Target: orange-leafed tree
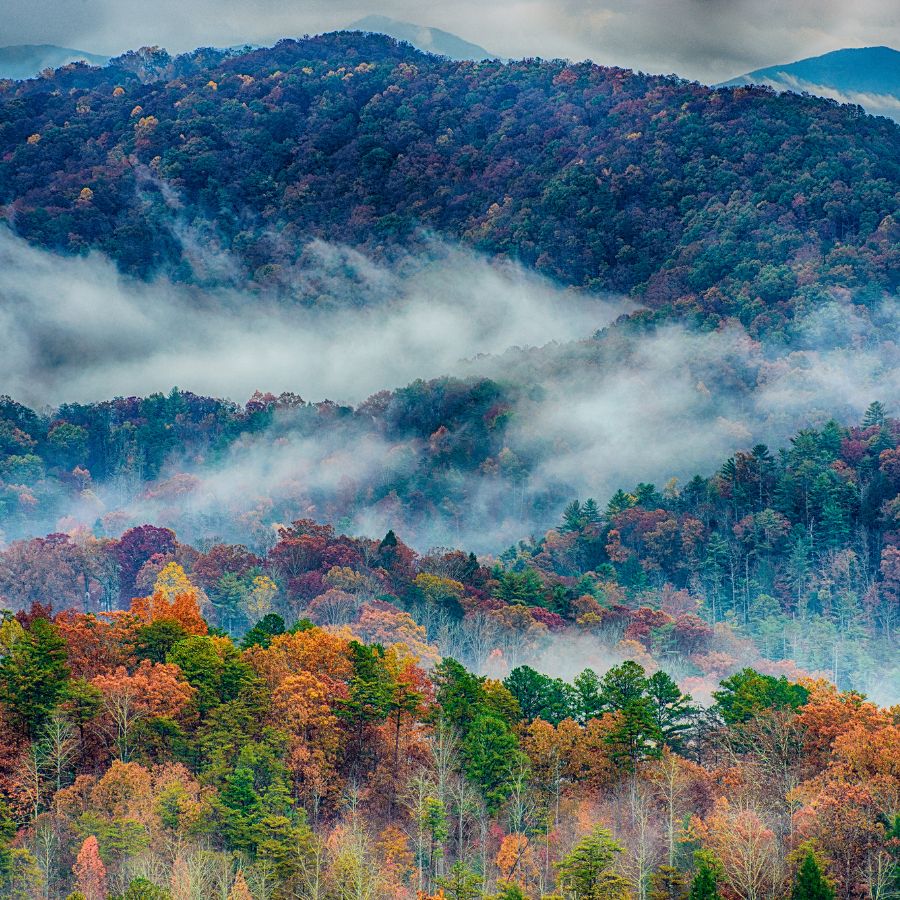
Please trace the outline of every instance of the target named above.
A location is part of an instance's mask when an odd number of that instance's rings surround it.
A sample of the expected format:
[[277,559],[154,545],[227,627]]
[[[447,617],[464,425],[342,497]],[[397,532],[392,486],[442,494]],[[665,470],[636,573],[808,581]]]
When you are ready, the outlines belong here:
[[338,793],[342,785],[338,772],[343,740],[343,735],[335,706],[346,693],[346,686],[310,672],[301,672],[285,677],[274,691],[272,697],[272,714],[276,723],[290,735],[288,762],[297,796],[305,801],[332,797]]
[[123,667],[97,676],[90,683],[101,692],[106,732],[114,744],[119,760],[128,761],[134,751],[135,729],[139,722],[145,719],[158,717],[177,718],[194,697],[195,690],[183,677],[180,669],[174,664],[152,663],[144,659],[132,674]]
[[711,851],[720,862],[726,884],[739,900],[759,900],[772,896],[782,879],[781,864],[775,833],[756,809],[747,804],[733,804],[723,797],[717,800],[711,813],[703,820],[694,819],[692,829],[705,848]]
[[148,623],[164,619],[178,622],[187,633],[198,635],[208,634],[208,627],[201,613],[201,607],[206,601],[205,595],[189,579],[180,565],[171,561],[159,573],[154,584],[154,590],[150,596],[134,598],[131,603],[130,612],[142,621]]
[[77,889],[88,900],[105,900],[107,893],[107,875],[106,868],[100,856],[97,838],[92,835],[85,839],[79,851],[73,868]]

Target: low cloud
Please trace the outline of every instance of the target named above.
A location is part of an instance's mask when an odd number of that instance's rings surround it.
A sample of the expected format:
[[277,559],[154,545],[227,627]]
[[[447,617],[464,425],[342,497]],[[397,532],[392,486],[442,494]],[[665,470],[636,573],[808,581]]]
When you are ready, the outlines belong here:
[[462,357],[501,353],[509,347],[573,340],[605,325],[629,307],[624,301],[604,300],[562,289],[512,264],[495,264],[464,250],[435,244],[425,257],[403,260],[390,268],[377,265],[352,250],[316,242],[308,248],[292,300],[276,301],[264,295],[194,289],[161,281],[148,284],[123,277],[108,260],[96,254],[82,258],[59,257],[36,248],[0,228],[0,325],[5,337],[5,352],[0,360],[1,389],[25,403],[40,406],[170,390],[172,386],[243,401],[257,389],[295,392],[307,398],[356,403],[380,389],[402,386],[417,378],[432,378],[459,367]]
[[796,93],[805,93],[834,100],[840,103],[862,106],[869,114],[887,117],[900,122],[900,97],[890,94],[854,91],[841,91],[827,85],[818,84],[798,78],[787,72],[779,72],[776,77],[769,77],[757,79],[748,77],[740,80],[747,84],[761,84],[779,91],[790,91]]
[[357,403],[378,390],[441,375],[488,376],[515,386],[516,399],[506,437],[512,460],[520,459],[522,479],[481,470],[455,475],[454,494],[466,498],[461,509],[448,504],[412,520],[389,495],[390,486],[414,472],[424,447],[414,439],[386,438],[363,418],[293,420],[289,411],[263,434],[245,435],[214,463],[173,457],[155,485],[124,477],[89,491],[54,527],[90,524],[105,515],[112,532],[146,521],[170,525],[187,541],[221,537],[264,545],[273,539],[273,524],[305,516],[332,522],[353,532],[379,536],[392,527],[420,549],[441,543],[491,553],[554,524],[564,502],[576,496],[604,501],[619,487],[711,473],[733,452],[762,441],[779,448],[802,426],[857,419],[872,400],[900,397],[900,313],[894,301],[863,308],[839,295],[797,324],[791,348],[755,341],[736,323],[702,334],[672,323],[644,333],[614,326],[588,339],[628,307],[626,303],[567,291],[514,265],[494,265],[466,250],[435,244],[426,254],[384,267],[343,248],[317,244],[308,248],[293,299],[281,302],[232,291],[200,291],[159,281],[145,285],[124,278],[102,257],[59,258],[0,231],[0,321],[8,348],[0,364],[1,391],[37,406],[164,390],[173,387],[242,400],[257,389]]

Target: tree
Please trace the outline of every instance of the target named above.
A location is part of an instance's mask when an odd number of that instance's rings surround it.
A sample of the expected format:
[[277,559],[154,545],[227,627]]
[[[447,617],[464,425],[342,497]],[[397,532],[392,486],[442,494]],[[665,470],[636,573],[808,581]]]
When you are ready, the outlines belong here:
[[721,872],[729,888],[742,900],[757,900],[768,895],[778,882],[780,862],[775,834],[754,808],[746,805],[732,805],[727,798],[720,797],[699,829],[704,845],[721,864]]
[[697,863],[689,894],[689,900],[723,900],[718,890],[718,874],[719,868],[711,858],[705,853],[699,852],[697,856]]
[[187,682],[197,691],[196,700],[198,709],[203,716],[214,706],[237,698],[243,686],[251,684],[255,679],[252,669],[244,660],[229,638],[213,637],[206,635],[191,635],[174,645],[167,657],[168,663],[178,666]]
[[12,867],[12,853],[10,845],[16,833],[16,826],[10,814],[8,803],[2,795],[0,795],[0,886],[10,872]]
[[566,895],[579,900],[625,900],[629,894],[628,881],[614,869],[615,857],[623,850],[612,838],[608,830],[597,825],[593,830],[574,847],[557,865],[559,882]]
[[447,875],[436,880],[444,895],[451,900],[479,900],[483,895],[483,889],[484,879],[460,861],[456,861],[453,865]]
[[599,719],[605,710],[604,701],[602,696],[600,679],[592,669],[586,668],[576,676],[573,683],[576,694],[577,720],[583,723],[593,718]]
[[171,900],[171,895],[168,890],[162,888],[145,878],[141,877],[131,881],[129,885],[121,896],[121,900]]
[[73,869],[77,887],[87,900],[106,900],[106,881],[107,877],[106,868],[100,856],[97,838],[91,835],[83,843],[78,853]]
[[281,616],[273,613],[269,613],[261,618],[244,636],[241,642],[241,648],[246,649],[255,645],[265,648],[271,644],[272,638],[285,632],[285,623]]
[[470,673],[461,664],[451,657],[445,657],[432,671],[432,679],[435,685],[437,706],[444,721],[451,726],[464,734],[485,704],[484,679]]
[[670,865],[662,865],[652,874],[649,895],[649,900],[688,900],[689,887],[685,873]]
[[720,714],[727,725],[744,723],[760,713],[772,709],[798,709],[806,703],[809,697],[809,690],[800,684],[789,682],[785,676],[778,678],[762,674],[749,667],[723,680],[718,691],[712,692]]
[[156,663],[163,663],[176,643],[185,638],[188,633],[182,625],[173,619],[157,619],[148,624],[139,627],[135,630],[133,643],[135,655],[140,659],[146,659]]
[[628,660],[618,666],[613,667],[601,678],[600,689],[604,706],[616,714],[616,724],[606,737],[613,756],[625,765],[630,772],[634,773],[639,762],[644,759],[658,757],[661,752],[662,733],[655,719],[654,702],[647,692],[648,682],[644,675],[644,670],[638,663]]
[[691,721],[697,712],[697,708],[691,705],[691,697],[682,693],[676,684],[666,672],[659,670],[647,679],[647,693],[651,702],[651,717],[664,742],[675,751],[683,753],[685,746],[685,737],[691,726]]
[[511,775],[516,763],[523,758],[515,735],[505,721],[496,715],[485,712],[476,717],[462,742],[461,751],[465,764],[465,771],[470,780],[480,788],[489,811],[494,812],[509,795],[511,788]]
[[396,683],[385,661],[385,650],[379,645],[368,646],[356,641],[351,641],[349,646],[353,667],[353,673],[350,678],[348,696],[340,701],[339,713],[349,724],[355,743],[353,763],[359,765],[363,756],[364,736],[368,727],[385,721],[390,713],[397,688]]
[[233,884],[228,896],[228,900],[254,900],[248,886],[242,870],[238,870]]
[[65,642],[54,625],[46,619],[37,617],[0,663],[0,683],[3,702],[13,722],[27,735],[34,737],[63,697],[69,674]]
[[101,692],[106,727],[116,747],[119,759],[125,763],[129,760],[135,748],[135,728],[141,721],[154,717],[175,718],[194,698],[195,693],[191,685],[184,680],[178,667],[170,664],[154,664],[144,659],[131,675],[123,668],[95,677],[90,684]]
[[886,412],[882,403],[876,400],[869,405],[864,415],[862,423],[864,428],[868,428],[876,426],[884,426],[886,418]]
[[573,691],[562,679],[549,677],[538,672],[528,666],[524,665],[513,669],[503,683],[510,691],[518,703],[522,717],[527,721],[540,718],[554,725],[573,714],[575,705]]
[[823,872],[815,853],[809,850],[804,856],[796,874],[791,891],[791,900],[834,900],[835,893],[832,885]]

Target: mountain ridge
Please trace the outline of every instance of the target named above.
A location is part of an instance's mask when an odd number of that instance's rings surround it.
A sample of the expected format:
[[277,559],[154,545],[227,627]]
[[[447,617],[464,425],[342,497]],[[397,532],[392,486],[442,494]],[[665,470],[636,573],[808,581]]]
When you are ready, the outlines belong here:
[[776,89],[810,93],[845,102],[858,103],[874,114],[900,119],[900,51],[886,46],[875,46],[860,48],[846,48],[784,64],[761,68],[723,83],[723,87],[753,84],[762,84]]
[[523,264],[568,285],[634,294],[658,316],[689,316],[708,327],[731,316],[761,331],[780,330],[800,310],[831,296],[836,286],[877,299],[899,281],[897,125],[828,101],[753,88],[715,89],[677,79],[566,61],[456,62],[424,54],[383,36],[338,32],[241,54],[204,50],[174,58],[156,49],[124,54],[103,70],[76,66],[39,81],[20,83],[0,101],[7,117],[0,131],[0,203],[17,233],[47,248],[79,253],[90,246],[110,254],[124,270],[145,276],[164,270],[180,280],[205,279],[191,258],[180,222],[190,221],[193,245],[230,251],[242,283],[289,289],[310,239],[339,242],[381,257],[411,244],[423,230]]
[[6,78],[16,80],[31,78],[48,68],[55,69],[73,62],[82,61],[92,65],[102,66],[108,62],[109,57],[80,50],[49,44],[23,44],[0,47],[0,79]]
[[436,28],[398,20],[383,15],[369,15],[352,22],[347,29],[384,34],[397,40],[409,43],[421,51],[435,54],[457,60],[467,60],[479,61],[497,57],[481,46],[468,41],[455,34]]

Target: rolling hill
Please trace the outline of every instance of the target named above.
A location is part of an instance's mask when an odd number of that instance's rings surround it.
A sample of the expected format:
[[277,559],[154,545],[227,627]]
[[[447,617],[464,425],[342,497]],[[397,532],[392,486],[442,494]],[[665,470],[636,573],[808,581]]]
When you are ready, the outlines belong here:
[[[828,300],[838,288],[877,302],[900,283],[898,126],[825,100],[752,88],[714,89],[676,79],[565,61],[454,61],[427,55],[379,35],[342,31],[241,54],[206,50],[175,58],[153,49],[125,54],[103,69],[78,67],[7,90],[0,100],[0,205],[17,233],[40,246],[68,253],[100,248],[126,271],[146,277],[161,272],[182,281],[225,281],[292,291],[307,243],[314,238],[349,245],[380,259],[414,247],[424,232],[461,242],[490,255],[511,258],[567,285],[632,294],[659,317],[687,317],[706,327],[736,316],[755,333],[778,333],[798,312]],[[209,264],[211,249],[231,254],[227,271]]]

